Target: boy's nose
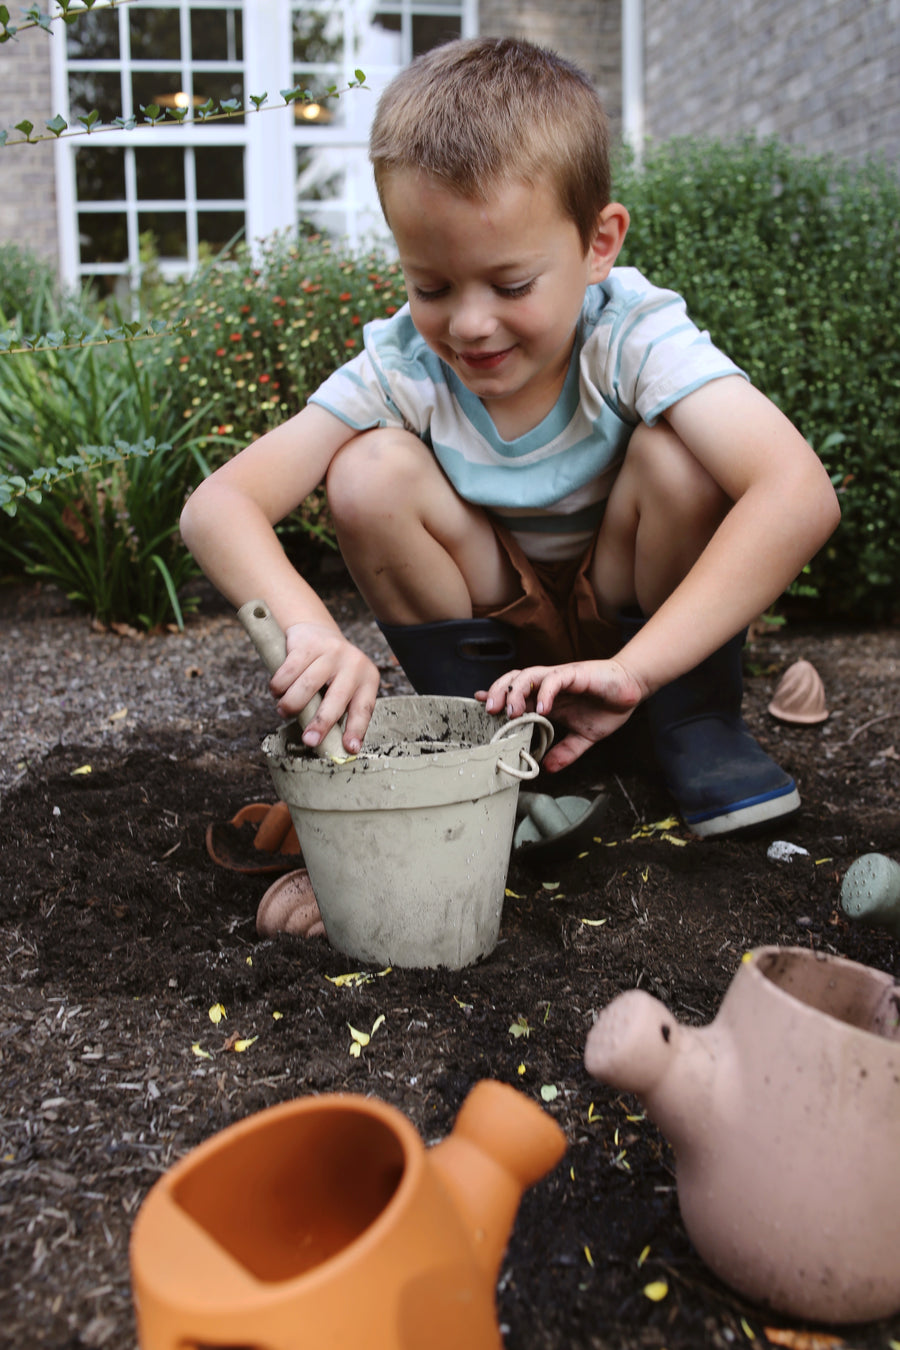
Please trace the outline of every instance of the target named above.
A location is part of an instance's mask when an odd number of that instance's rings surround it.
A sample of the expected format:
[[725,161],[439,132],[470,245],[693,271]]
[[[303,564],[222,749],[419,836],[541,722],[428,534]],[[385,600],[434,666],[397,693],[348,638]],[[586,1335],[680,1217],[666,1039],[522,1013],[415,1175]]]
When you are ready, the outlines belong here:
[[462,298],[454,308],[450,318],[450,332],[452,337],[459,341],[471,343],[490,337],[496,328],[496,321],[487,297],[472,296]]

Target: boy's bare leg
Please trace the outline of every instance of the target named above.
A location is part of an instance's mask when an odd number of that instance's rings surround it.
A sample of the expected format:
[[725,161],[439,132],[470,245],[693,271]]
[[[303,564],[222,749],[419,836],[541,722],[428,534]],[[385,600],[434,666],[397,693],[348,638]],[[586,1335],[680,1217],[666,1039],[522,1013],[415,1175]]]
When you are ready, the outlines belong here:
[[411,625],[443,620],[471,618],[474,606],[500,607],[516,595],[517,578],[484,513],[462,500],[447,480],[430,450],[413,434],[397,429],[384,429],[355,436],[333,459],[327,478],[328,499],[343,556],[354,581],[375,615],[386,624]]
[[[737,634],[693,669],[655,692],[647,702],[647,719],[656,759],[685,823],[699,835],[718,835],[769,823],[797,809],[800,801],[794,780],[761,749],[742,720],[741,634]],[[664,425],[635,432],[612,492],[599,536],[592,575],[601,607],[609,618],[618,621],[624,642],[659,608],[692,567],[729,509],[731,502],[669,427]]]
[[651,427],[641,426],[633,433],[623,465],[613,486],[598,537],[591,577],[602,615],[614,622],[622,612],[637,606],[646,617],[655,612],[693,566],[732,504],[719,487],[666,423]]

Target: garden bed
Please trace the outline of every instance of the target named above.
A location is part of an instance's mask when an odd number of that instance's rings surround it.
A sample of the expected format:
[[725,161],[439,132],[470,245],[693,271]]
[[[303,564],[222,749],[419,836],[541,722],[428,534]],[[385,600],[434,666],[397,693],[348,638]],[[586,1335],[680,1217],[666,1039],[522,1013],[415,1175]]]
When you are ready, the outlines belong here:
[[[566,1160],[524,1198],[501,1274],[498,1303],[508,1350],[684,1350],[766,1342],[766,1328],[812,1331],[745,1302],[717,1282],[695,1255],[679,1219],[672,1152],[632,1098],[599,1086],[582,1069],[583,1046],[594,1014],[619,991],[640,984],[690,1024],[711,1021],[744,951],[765,943],[811,945],[898,974],[898,945],[885,934],[849,924],[839,908],[840,877],[853,857],[874,850],[900,857],[899,629],[823,629],[794,624],[756,638],[747,652],[747,717],[761,742],[796,776],[804,803],[798,815],[767,835],[705,843],[670,825],[667,795],[632,764],[597,754],[557,781],[556,790],[609,792],[610,814],[585,856],[540,871],[513,861],[499,947],[487,961],[460,973],[390,971],[356,983],[334,983],[354,967],[321,940],[257,939],[254,912],[268,880],[215,867],[204,848],[207,825],[229,819],[244,802],[274,798],[258,744],[276,722],[258,659],[232,616],[209,598],[185,633],[144,637],[95,630],[46,592],[18,588],[3,599],[0,921],[4,957],[0,1009],[0,1343],[25,1347],[131,1347],[134,1342],[127,1241],[136,1212],[153,1181],[182,1154],[236,1119],[293,1096],[336,1090],[375,1094],[403,1110],[428,1142],[446,1135],[468,1090],[480,1077],[500,1078],[540,1101],[542,1086],[557,1089],[547,1107],[569,1137]],[[824,680],[832,717],[817,727],[786,726],[765,710],[781,671],[800,656],[813,662]],[[342,624],[382,665],[385,694],[407,690],[376,629],[336,573],[330,600]],[[853,1347],[886,1347],[900,1338],[900,1317],[873,1327],[823,1329]],[[774,837],[808,850],[785,864],[766,856]],[[368,1031],[385,1018],[357,1058],[348,1026]],[[655,1303],[643,1291],[662,1281],[668,1293]],[[208,1010],[219,1003],[227,1020],[212,1022]]]

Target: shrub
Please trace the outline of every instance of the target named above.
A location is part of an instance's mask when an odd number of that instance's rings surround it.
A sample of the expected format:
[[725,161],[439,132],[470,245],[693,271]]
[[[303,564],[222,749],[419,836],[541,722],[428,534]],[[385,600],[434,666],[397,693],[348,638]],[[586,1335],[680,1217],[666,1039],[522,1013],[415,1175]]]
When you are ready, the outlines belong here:
[[[350,254],[320,237],[278,237],[266,242],[256,262],[245,245],[237,246],[234,262],[215,262],[173,292],[162,308],[163,317],[189,320],[189,331],[176,336],[165,358],[173,390],[185,417],[205,408],[199,447],[211,468],[301,409],[309,396],[325,378],[362,348],[362,326],[371,319],[392,314],[406,299],[398,265],[375,253]],[[280,532],[288,537],[297,530],[333,539],[322,490],[306,501],[295,521],[285,522]]]
[[620,262],[639,267],[652,281],[682,292],[693,317],[795,424],[821,456],[840,495],[844,519],[838,531],[788,593],[810,596],[819,615],[879,619],[897,612],[900,571],[900,391],[900,184],[895,173],[875,161],[857,166],[797,155],[779,142],[748,139],[736,145],[696,141],[673,142],[651,149],[641,170],[627,161],[619,166],[615,192],[631,211],[632,223]]
[[185,497],[203,469],[192,454],[192,419],[184,419],[159,366],[136,355],[145,344],[100,345],[0,356],[0,509],[0,554],[16,568],[58,584],[70,598],[105,622],[138,623],[150,629],[168,620],[184,621],[178,591],[199,570],[185,551],[178,535],[178,517]]

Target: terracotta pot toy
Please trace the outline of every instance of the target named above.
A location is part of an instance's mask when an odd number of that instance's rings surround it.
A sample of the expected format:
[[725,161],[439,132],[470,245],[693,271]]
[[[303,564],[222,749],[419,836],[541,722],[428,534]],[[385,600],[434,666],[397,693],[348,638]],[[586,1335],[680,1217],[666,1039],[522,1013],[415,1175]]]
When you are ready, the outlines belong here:
[[304,1098],[270,1108],[222,1131],[175,1164],[152,1188],[138,1213],[131,1239],[132,1282],[141,1350],[307,1350],[424,1350],[502,1350],[494,1298],[499,1269],[522,1193],[559,1162],[567,1146],[562,1130],[542,1108],[512,1087],[488,1080],[478,1083],[464,1102],[451,1135],[427,1151],[414,1127],[400,1111],[374,1098],[338,1094]]
[[746,954],[712,1024],[702,1028],[683,1027],[661,1003],[639,989],[625,992],[603,1009],[587,1040],[584,1063],[593,1076],[617,1089],[636,1092],[675,1150],[679,1203],[685,1227],[701,1257],[721,1279],[752,1300],[796,1317],[832,1322],[852,1322],[884,1317],[900,1309],[900,991],[890,976],[842,958],[798,948],[764,947]]

